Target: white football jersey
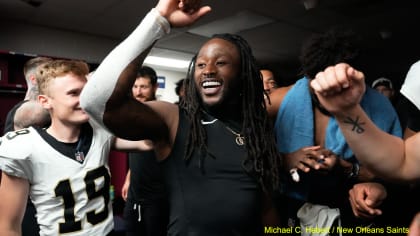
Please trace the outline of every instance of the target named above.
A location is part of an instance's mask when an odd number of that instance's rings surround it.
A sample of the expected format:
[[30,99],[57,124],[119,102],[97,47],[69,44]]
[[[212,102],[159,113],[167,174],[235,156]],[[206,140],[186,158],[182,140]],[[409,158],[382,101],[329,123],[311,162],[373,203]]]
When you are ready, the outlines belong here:
[[103,236],[108,234],[113,228],[113,216],[109,193],[110,175],[108,164],[109,152],[113,138],[111,134],[100,127],[95,122],[89,122],[93,128],[93,136],[89,150],[82,163],[68,157],[64,155],[47,143],[33,127],[7,133],[1,138],[0,151],[0,167],[6,174],[28,179],[30,184],[30,197],[37,210],[37,220],[40,227],[40,235],[66,235],[79,236],[94,235]]

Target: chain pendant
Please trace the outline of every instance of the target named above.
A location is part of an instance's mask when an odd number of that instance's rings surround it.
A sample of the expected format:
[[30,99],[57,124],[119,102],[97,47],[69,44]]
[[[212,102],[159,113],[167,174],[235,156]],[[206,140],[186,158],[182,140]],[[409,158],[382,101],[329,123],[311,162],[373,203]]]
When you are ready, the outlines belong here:
[[241,146],[244,145],[245,138],[240,135],[238,135],[235,140],[237,144],[237,145]]
[[228,130],[233,134],[236,136],[235,141],[238,144],[236,145],[243,146],[245,143],[245,136],[244,138],[241,134],[234,131],[230,128],[227,126],[225,126],[227,130]]

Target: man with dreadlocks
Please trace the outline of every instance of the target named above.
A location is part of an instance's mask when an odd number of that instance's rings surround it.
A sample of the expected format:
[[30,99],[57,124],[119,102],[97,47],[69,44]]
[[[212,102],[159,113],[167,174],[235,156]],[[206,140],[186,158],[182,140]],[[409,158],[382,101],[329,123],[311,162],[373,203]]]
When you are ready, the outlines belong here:
[[81,105],[94,118],[118,136],[134,140],[145,139],[153,140],[157,159],[162,161],[169,200],[170,214],[168,235],[263,235],[265,226],[277,226],[275,211],[271,204],[270,192],[278,183],[278,168],[280,160],[274,141],[264,103],[262,80],[250,47],[241,37],[233,35],[217,35],[204,44],[192,61],[188,75],[190,80],[185,99],[178,105],[160,101],[155,101],[140,103],[127,96],[135,79],[135,71],[141,64],[155,41],[169,32],[170,26],[179,27],[189,25],[211,10],[208,6],[200,8],[200,1],[186,0],[160,0],[156,7],[152,9],[130,36],[126,39],[107,56],[98,68],[81,95]]
[[[324,33],[314,35],[303,45],[301,58],[303,78],[299,80],[292,86],[272,91],[268,107],[269,115],[275,117],[275,133],[278,147],[280,152],[284,153],[284,169],[292,175],[285,178],[283,191],[287,197],[280,202],[287,215],[288,226],[307,226],[308,221],[316,223],[317,227],[330,228],[335,220],[341,219],[341,224],[350,228],[361,223],[353,216],[348,199],[348,191],[355,183],[370,181],[375,177],[367,169],[359,165],[357,158],[349,147],[335,120],[319,103],[317,97],[310,88],[309,84],[316,74],[329,66],[342,62],[354,64],[359,59],[356,35],[352,31],[334,28]],[[382,130],[401,137],[401,130],[396,113],[389,101],[372,89],[366,92],[363,99],[363,107]],[[368,213],[366,218],[370,219],[382,213],[379,209],[375,209],[384,197],[374,199],[373,194],[366,193],[362,196],[374,201],[372,213]]]

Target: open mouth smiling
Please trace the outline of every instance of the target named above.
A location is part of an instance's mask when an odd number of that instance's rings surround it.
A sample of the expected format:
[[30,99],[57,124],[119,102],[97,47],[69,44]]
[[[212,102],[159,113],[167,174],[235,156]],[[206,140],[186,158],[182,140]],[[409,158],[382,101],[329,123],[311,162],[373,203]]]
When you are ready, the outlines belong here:
[[204,89],[218,87],[222,85],[222,81],[214,80],[209,81],[207,80],[208,81],[203,81],[201,84],[201,85]]

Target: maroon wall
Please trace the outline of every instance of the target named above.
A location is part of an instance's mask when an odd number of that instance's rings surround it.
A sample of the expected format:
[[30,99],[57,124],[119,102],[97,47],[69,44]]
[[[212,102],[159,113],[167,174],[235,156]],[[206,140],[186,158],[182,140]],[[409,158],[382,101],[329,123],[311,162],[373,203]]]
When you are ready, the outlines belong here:
[[115,195],[115,197],[121,197],[121,190],[125,180],[126,175],[128,168],[127,153],[123,152],[115,151],[111,151],[109,160],[109,164],[111,173],[111,183],[114,187]]

